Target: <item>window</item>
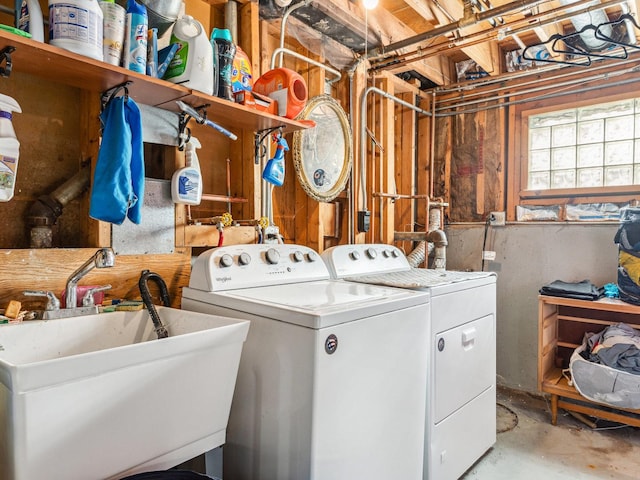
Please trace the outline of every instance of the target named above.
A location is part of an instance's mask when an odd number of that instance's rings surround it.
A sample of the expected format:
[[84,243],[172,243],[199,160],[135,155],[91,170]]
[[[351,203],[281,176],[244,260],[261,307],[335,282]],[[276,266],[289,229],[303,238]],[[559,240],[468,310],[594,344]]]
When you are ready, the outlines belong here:
[[528,190],[575,189],[597,187],[611,187],[640,184],[640,99],[624,100],[528,116],[528,165],[527,186]]

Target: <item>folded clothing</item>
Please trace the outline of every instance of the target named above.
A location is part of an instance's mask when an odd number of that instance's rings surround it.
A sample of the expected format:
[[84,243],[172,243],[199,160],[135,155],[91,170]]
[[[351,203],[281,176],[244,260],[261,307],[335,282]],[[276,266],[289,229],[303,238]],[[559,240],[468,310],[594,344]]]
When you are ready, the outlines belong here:
[[539,291],[540,294],[545,295],[578,299],[589,300],[596,300],[604,295],[604,289],[597,287],[588,280],[584,280],[580,282],[568,282],[557,280],[542,287]]

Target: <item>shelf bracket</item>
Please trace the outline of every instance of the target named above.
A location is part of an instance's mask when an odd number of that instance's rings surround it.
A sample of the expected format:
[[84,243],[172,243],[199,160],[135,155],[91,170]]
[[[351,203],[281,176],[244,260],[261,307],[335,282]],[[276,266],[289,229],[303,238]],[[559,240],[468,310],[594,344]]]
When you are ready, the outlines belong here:
[[204,123],[206,120],[206,109],[211,105],[206,104],[198,107],[191,107],[199,116],[199,118],[183,111],[179,114],[178,135],[179,142],[178,147],[179,151],[183,151],[185,146],[189,141],[191,137],[191,130],[186,126],[192,118],[198,123]]
[[280,125],[278,126],[256,131],[254,138],[254,161],[255,165],[259,164],[261,159],[265,156],[266,152],[261,147],[264,140],[267,136],[278,129],[281,135],[286,125]]
[[4,67],[0,67],[0,75],[3,77],[9,77],[12,69],[11,54],[14,50],[15,52],[15,47],[11,46],[5,46],[0,52],[0,65],[4,61],[6,62]]

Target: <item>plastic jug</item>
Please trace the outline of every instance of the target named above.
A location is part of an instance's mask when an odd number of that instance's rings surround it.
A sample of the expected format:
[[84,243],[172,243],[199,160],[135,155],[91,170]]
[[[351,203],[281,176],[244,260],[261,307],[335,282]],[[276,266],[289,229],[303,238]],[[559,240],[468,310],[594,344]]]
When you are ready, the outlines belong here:
[[253,89],[257,93],[269,96],[278,102],[278,114],[287,118],[295,118],[305,107],[308,97],[308,92],[306,84],[301,75],[294,71],[286,68],[277,68],[272,70],[268,71],[254,82]]
[[[49,44],[54,45],[97,60],[103,61],[103,13],[96,0],[64,0],[66,1],[49,0]],[[75,28],[69,28],[70,19],[75,19]]]
[[192,89],[213,95],[213,79],[214,75],[213,60],[213,51],[202,24],[187,14],[178,19],[173,28],[170,43],[180,45],[163,78],[174,83],[180,83]]
[[8,201],[14,196],[15,182],[19,157],[19,151],[20,143],[17,138],[12,123],[12,112],[21,112],[20,106],[13,98],[0,93],[0,201],[4,202]]

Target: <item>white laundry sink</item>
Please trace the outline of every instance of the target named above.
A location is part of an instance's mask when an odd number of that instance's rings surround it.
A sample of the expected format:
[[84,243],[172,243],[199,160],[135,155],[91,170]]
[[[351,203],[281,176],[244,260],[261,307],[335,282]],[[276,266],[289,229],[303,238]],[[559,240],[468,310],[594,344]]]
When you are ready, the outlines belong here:
[[224,443],[227,424],[242,348],[249,326],[247,321],[157,306],[158,313],[170,334],[169,338],[157,339],[147,311],[107,313],[47,321],[30,321],[0,326],[0,480],[115,479],[143,471],[167,469]]

